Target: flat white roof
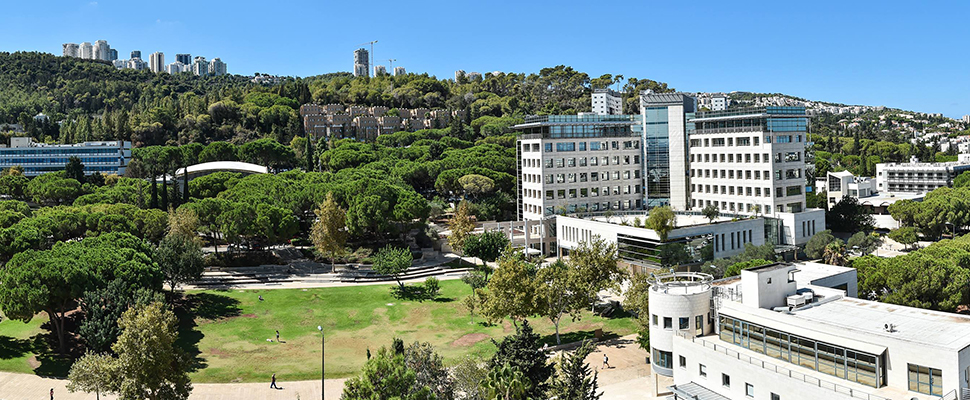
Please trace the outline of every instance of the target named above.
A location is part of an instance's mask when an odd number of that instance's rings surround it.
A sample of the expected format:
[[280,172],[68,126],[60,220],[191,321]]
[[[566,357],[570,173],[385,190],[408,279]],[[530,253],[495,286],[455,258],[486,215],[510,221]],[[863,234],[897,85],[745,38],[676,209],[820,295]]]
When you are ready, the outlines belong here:
[[[866,337],[863,335],[875,335],[954,351],[958,351],[970,346],[970,316],[922,309],[851,298],[844,298],[818,306],[792,312],[799,319],[837,328],[834,332],[856,333]],[[885,324],[894,324],[895,332],[886,332],[884,328]]]
[[879,192],[871,196],[859,198],[859,204],[866,205],[879,206],[883,204],[890,204],[902,200],[921,200],[925,197],[925,193],[888,192]]
[[854,268],[812,262],[793,263],[795,264],[797,272],[794,273],[794,278],[799,286],[809,285],[816,280],[845,273],[854,270]]
[[[250,163],[235,161],[217,161],[215,162],[210,162],[197,164],[187,167],[188,173],[191,174],[199,172],[218,171],[236,171],[257,174],[263,174],[268,173],[268,167]],[[176,175],[177,176],[183,175],[185,168],[177,170]]]
[[[604,216],[595,216],[588,219],[599,222],[607,222],[615,224],[620,224],[625,221],[632,225],[634,218],[639,218],[641,222],[645,223],[650,213],[644,213],[642,214],[617,215],[607,218]],[[675,228],[681,228],[691,226],[710,224],[710,220],[706,217],[702,215],[693,215],[676,213]],[[731,217],[720,216],[713,221],[718,222],[726,222],[733,221]]]

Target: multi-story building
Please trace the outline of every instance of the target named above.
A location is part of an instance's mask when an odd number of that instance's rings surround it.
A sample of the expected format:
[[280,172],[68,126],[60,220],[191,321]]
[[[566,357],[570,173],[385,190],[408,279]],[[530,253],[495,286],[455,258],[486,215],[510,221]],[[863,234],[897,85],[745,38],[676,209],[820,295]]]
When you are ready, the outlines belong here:
[[223,62],[220,58],[216,57],[211,60],[209,67],[209,74],[217,76],[226,75],[227,73],[227,64]]
[[209,74],[209,64],[203,56],[196,56],[191,66],[192,71],[194,75],[200,76],[204,76]]
[[143,61],[142,59],[138,58],[134,58],[127,60],[125,67],[129,69],[141,70],[148,69],[148,64]]
[[920,163],[913,156],[910,163],[882,163],[876,164],[876,176],[877,190],[881,192],[908,192],[915,193],[932,191],[938,188],[952,186],[953,179],[962,172],[970,170],[970,162],[964,161],[940,163]]
[[399,67],[394,67],[393,74],[394,72],[394,76],[401,76],[406,75],[406,71],[404,67],[398,66]]
[[681,93],[654,93],[648,90],[641,93],[640,98],[641,131],[645,163],[644,170],[645,190],[644,195],[647,208],[666,205],[676,210],[685,210],[689,208],[688,166],[687,133],[694,127],[687,123],[687,118],[691,117],[695,109],[695,102],[693,98]]
[[351,125],[355,133],[355,138],[358,140],[375,140],[381,131],[381,129],[377,118],[369,115],[361,115],[353,118]]
[[721,96],[711,97],[711,111],[721,111],[726,109],[729,105],[729,98]]
[[190,54],[184,53],[178,53],[180,54],[176,54],[176,58],[175,61],[179,62],[185,65],[190,65],[192,62],[192,58]]
[[594,89],[591,98],[591,106],[592,112],[598,115],[619,115],[623,114],[623,105],[622,96],[618,93],[609,89]]
[[776,225],[768,231],[769,242],[779,245],[803,245],[824,223],[824,211],[819,209],[806,210],[805,201],[806,177],[805,164],[808,118],[804,107],[778,107],[771,106],[731,109],[722,111],[700,112],[687,120],[693,127],[689,134],[690,174],[690,208],[697,210],[712,205],[725,212],[747,215],[764,215]]
[[117,49],[115,49],[111,48],[110,50],[109,48],[109,54],[108,61],[113,61],[118,60],[118,53]]
[[524,123],[513,127],[523,132],[517,143],[518,172],[517,191],[519,219],[541,220],[559,213],[620,211],[641,209],[643,205],[640,138],[634,134],[632,127],[636,122],[636,118],[628,115],[602,116],[589,114],[577,115],[529,116]]
[[387,74],[386,66],[382,65],[375,65],[374,68],[374,76],[385,75]]
[[82,42],[79,47],[79,54],[80,58],[85,59],[94,59],[95,57],[94,48],[90,42]]
[[456,70],[454,74],[454,79],[457,83],[459,80],[459,79],[465,76],[465,71],[463,70]]
[[825,176],[818,179],[815,185],[819,193],[825,193],[829,207],[830,208],[839,202],[845,196],[860,199],[876,195],[877,188],[875,179],[866,177],[858,177],[847,171],[833,172],[829,171]]
[[113,60],[112,63],[113,66],[118,69],[124,69],[128,67],[128,61],[130,60]]
[[360,48],[354,51],[354,77],[369,76],[370,63],[369,60],[369,51],[363,48]]
[[78,44],[74,43],[65,43],[62,45],[63,49],[63,57],[79,57],[79,48]]
[[110,61],[110,47],[106,41],[102,40],[97,40],[94,45],[94,58],[101,60]]
[[130,54],[130,58],[141,58],[141,52],[138,50],[132,50]]
[[157,73],[161,72],[165,70],[164,54],[161,52],[155,52],[150,54],[149,65],[149,69],[153,72]]
[[166,66],[166,71],[170,74],[176,74],[184,72],[190,71],[190,67],[187,65],[179,61],[171,63]]
[[655,383],[663,376],[673,380],[671,399],[784,399],[879,400],[900,399],[933,400],[966,398],[970,365],[970,317],[966,316],[858,299],[855,269],[812,263],[773,264],[741,271],[740,277],[717,281],[704,274],[684,273],[652,277],[649,291],[651,363]]
[[467,79],[470,81],[481,81],[482,79],[482,74],[478,72],[470,72],[466,74]]
[[30,137],[12,137],[10,147],[0,147],[0,168],[8,168],[14,166],[20,166],[24,168],[24,175],[30,177],[36,176],[50,172],[63,171],[71,156],[79,157],[84,165],[84,173],[88,175],[98,172],[102,174],[116,174],[123,175],[130,159],[132,146],[131,142],[125,141],[86,142],[77,144],[65,145],[50,145],[34,142]]

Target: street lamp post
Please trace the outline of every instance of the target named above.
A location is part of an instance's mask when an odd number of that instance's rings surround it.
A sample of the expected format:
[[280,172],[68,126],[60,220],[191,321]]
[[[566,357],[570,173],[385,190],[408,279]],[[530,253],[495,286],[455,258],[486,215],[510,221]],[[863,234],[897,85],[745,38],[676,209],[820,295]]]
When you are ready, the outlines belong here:
[[321,400],[325,400],[325,381],[324,377],[325,365],[324,356],[325,352],[324,341],[325,336],[322,330],[322,326],[318,326],[318,329],[321,333],[321,368],[322,366],[321,375]]

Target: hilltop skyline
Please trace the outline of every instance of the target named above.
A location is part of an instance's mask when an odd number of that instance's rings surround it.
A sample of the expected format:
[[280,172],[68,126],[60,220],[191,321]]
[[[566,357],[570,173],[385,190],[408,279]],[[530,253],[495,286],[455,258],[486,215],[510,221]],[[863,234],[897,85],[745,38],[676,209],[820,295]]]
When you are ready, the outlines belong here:
[[[667,82],[671,87],[689,92],[743,91],[785,94],[820,101],[890,107],[930,113],[941,112],[954,119],[970,113],[970,86],[961,67],[968,57],[958,52],[959,42],[950,38],[967,37],[968,29],[960,20],[970,5],[955,2],[945,13],[900,2],[869,4],[815,2],[812,7],[774,2],[770,8],[713,3],[682,5],[662,3],[612,2],[598,18],[588,19],[588,4],[569,1],[553,6],[505,2],[478,8],[472,16],[447,1],[431,1],[406,6],[390,3],[361,7],[346,3],[289,2],[278,8],[245,1],[230,5],[177,1],[161,4],[133,4],[111,0],[91,1],[56,1],[40,14],[31,4],[15,3],[7,5],[9,20],[0,30],[0,51],[41,51],[60,55],[61,43],[106,40],[123,55],[138,49],[145,55],[159,50],[168,56],[180,53],[220,57],[233,65],[231,73],[306,76],[353,70],[353,51],[376,39],[374,64],[387,65],[389,57],[412,73],[428,73],[443,79],[451,78],[455,70],[535,73],[542,68],[564,64],[595,77],[607,73]],[[369,18],[344,18],[352,14]]]

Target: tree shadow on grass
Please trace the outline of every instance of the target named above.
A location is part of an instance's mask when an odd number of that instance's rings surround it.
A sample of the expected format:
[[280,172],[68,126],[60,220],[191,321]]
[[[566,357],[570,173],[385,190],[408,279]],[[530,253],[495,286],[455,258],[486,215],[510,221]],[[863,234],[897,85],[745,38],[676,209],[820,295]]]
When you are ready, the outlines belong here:
[[45,332],[37,334],[26,339],[15,338],[8,336],[0,336],[0,359],[12,359],[24,357],[30,357],[26,361],[36,375],[42,376],[63,377],[67,376],[69,370],[75,360],[72,354],[62,355],[56,353],[57,341],[53,334]]
[[238,300],[227,296],[209,293],[197,293],[187,295],[175,304],[175,312],[179,322],[177,344],[190,358],[189,372],[195,372],[208,366],[205,359],[200,357],[201,351],[198,346],[204,335],[198,328],[197,318],[209,320],[214,320],[239,316],[241,312]]
[[[576,331],[564,333],[560,333],[561,344],[577,342],[584,340],[595,338],[595,330],[586,330],[582,331]],[[539,341],[540,344],[548,344],[551,346],[556,346],[556,337],[554,333],[542,337]],[[620,336],[613,332],[604,331],[600,339],[601,343],[603,341],[619,338]]]

